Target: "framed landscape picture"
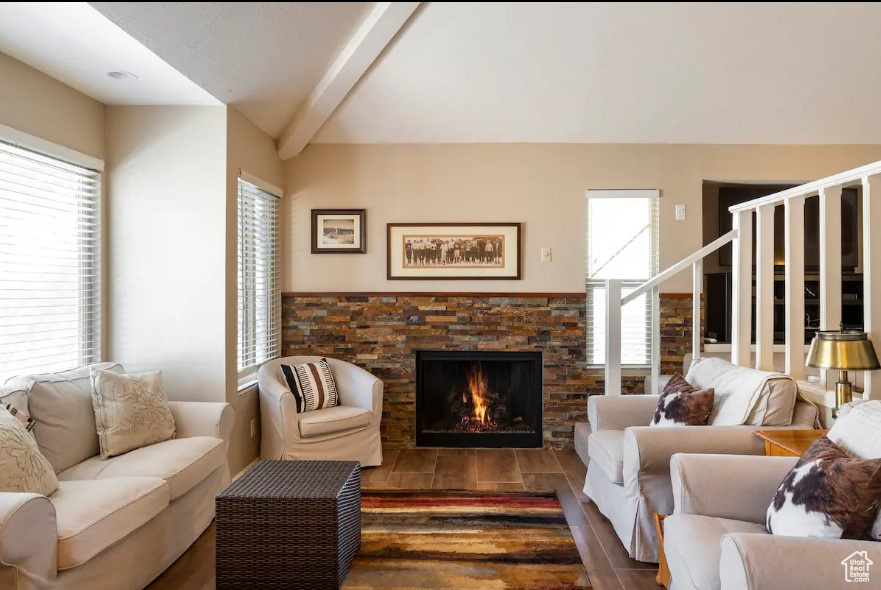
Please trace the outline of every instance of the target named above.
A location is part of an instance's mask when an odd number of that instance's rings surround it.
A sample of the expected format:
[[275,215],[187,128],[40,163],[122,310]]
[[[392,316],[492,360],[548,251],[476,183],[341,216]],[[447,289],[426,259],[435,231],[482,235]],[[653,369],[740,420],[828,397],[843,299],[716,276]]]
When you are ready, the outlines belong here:
[[473,279],[519,280],[521,276],[520,252],[521,236],[521,223],[388,223],[387,228],[387,279],[427,280],[448,279],[456,280]]
[[311,250],[313,254],[336,253],[366,253],[366,209],[312,209],[311,214],[311,234],[312,246]]

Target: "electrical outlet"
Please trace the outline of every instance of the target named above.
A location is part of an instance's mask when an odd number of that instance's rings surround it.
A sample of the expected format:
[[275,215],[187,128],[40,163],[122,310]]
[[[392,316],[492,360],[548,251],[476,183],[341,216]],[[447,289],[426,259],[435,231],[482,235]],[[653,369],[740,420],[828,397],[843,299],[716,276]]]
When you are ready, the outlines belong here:
[[552,253],[551,248],[541,248],[541,261],[544,262],[551,262],[552,260]]
[[676,204],[675,207],[675,221],[682,221],[686,219],[686,206],[683,204]]
[[251,419],[250,422],[250,435],[252,439],[256,437],[256,419]]

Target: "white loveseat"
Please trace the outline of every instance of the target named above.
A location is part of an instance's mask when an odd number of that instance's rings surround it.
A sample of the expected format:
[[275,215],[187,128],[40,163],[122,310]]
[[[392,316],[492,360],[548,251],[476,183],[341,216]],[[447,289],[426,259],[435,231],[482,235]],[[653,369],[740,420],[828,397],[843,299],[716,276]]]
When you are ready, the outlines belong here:
[[[774,428],[812,429],[817,419],[816,407],[796,399],[796,384],[783,375],[769,382],[764,402],[756,405],[764,416],[774,416],[787,426],[771,426],[766,424],[675,427],[649,427],[659,397],[646,395],[612,396],[591,396],[588,400],[588,423],[576,425],[576,451],[588,467],[584,493],[593,500],[602,514],[608,518],[631,558],[647,562],[658,562],[657,539],[652,513],[669,514],[673,512],[673,495],[670,472],[670,460],[674,453],[706,453],[748,455],[761,455],[764,451],[763,441],[753,434],[754,430]],[[745,377],[754,377],[761,372],[750,369],[738,369],[752,374]]]
[[[233,408],[226,403],[170,402],[176,425],[176,438],[105,460],[101,460],[91,397],[90,366],[61,373],[16,378],[0,390],[0,403],[9,403],[26,412],[37,422],[33,432],[39,447],[57,473],[60,488],[48,497],[32,493],[0,493],[0,588],[12,590],[73,589],[104,590],[142,589],[177,559],[209,525],[214,515],[214,496],[229,483],[227,450],[234,420]],[[121,365],[101,363],[94,366],[122,371]]]

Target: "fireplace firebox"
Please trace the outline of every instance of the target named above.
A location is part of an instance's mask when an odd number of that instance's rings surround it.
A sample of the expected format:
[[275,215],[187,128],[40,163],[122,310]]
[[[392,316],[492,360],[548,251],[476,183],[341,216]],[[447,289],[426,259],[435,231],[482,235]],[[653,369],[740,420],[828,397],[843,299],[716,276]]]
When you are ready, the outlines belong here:
[[526,448],[542,447],[542,355],[537,352],[476,351],[418,351],[416,355],[417,374],[416,381],[416,446],[497,448],[501,447]]

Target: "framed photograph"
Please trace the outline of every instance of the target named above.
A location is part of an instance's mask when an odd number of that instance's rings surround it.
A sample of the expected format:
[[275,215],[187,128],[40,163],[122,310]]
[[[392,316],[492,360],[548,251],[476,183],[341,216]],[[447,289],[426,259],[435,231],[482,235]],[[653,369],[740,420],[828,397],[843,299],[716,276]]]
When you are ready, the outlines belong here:
[[520,248],[521,240],[521,223],[388,223],[387,228],[387,279],[427,280],[448,279],[455,280],[476,279],[517,280],[521,278]]
[[366,253],[366,209],[312,209],[311,214],[311,235],[312,245],[311,250],[313,254],[336,253]]

